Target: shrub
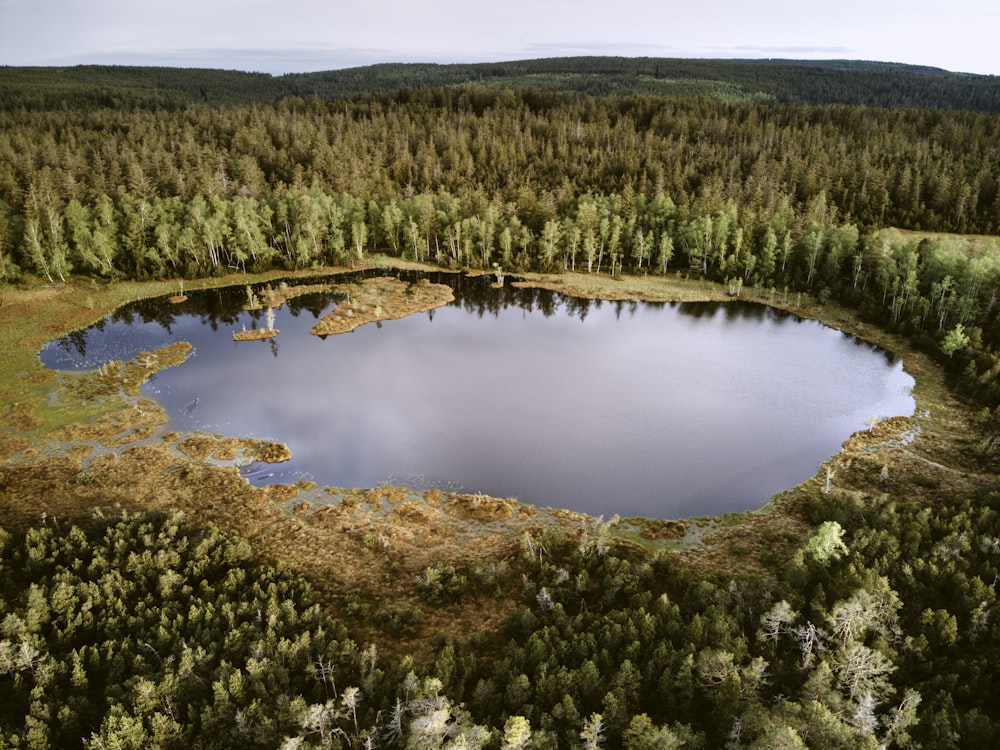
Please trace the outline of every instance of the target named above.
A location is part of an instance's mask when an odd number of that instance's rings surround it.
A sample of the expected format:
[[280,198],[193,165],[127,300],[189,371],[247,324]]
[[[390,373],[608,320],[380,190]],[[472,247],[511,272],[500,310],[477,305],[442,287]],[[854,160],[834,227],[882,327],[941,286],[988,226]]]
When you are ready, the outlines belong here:
[[426,568],[418,579],[418,588],[421,598],[429,604],[441,604],[455,601],[460,598],[465,589],[467,581],[466,576],[460,573],[451,565],[434,565]]

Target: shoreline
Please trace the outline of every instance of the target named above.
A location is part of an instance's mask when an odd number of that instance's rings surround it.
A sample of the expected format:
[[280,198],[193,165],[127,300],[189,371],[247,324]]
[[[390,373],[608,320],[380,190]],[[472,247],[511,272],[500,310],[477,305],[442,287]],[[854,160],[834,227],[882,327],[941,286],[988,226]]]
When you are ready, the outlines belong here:
[[[95,322],[131,298],[173,294],[175,282],[109,287],[81,305],[79,283],[22,290],[0,289],[0,323],[21,319],[11,347],[31,347],[30,355],[18,350],[1,368],[7,369],[0,391],[0,425],[7,436],[0,440],[0,524],[11,528],[91,513],[91,508],[174,509],[249,539],[262,560],[292,565],[308,579],[326,603],[344,602],[358,589],[420,607],[408,581],[426,566],[444,561],[470,568],[510,557],[526,537],[556,530],[572,538],[600,532],[626,556],[667,554],[694,571],[763,572],[801,547],[812,531],[804,512],[813,496],[831,491],[868,503],[903,498],[920,503],[940,490],[971,491],[985,483],[987,475],[964,469],[963,452],[976,428],[971,413],[948,393],[940,367],[899,339],[860,322],[850,311],[835,305],[777,306],[863,339],[899,355],[914,380],[915,415],[889,420],[856,433],[806,481],[773,496],[760,509],[718,517],[602,520],[565,510],[528,505],[509,499],[384,487],[357,489],[318,487],[309,483],[255,487],[238,470],[248,448],[235,436],[171,433],[155,401],[107,393],[99,400],[62,397],[74,376],[44,369],[37,354],[44,343]],[[588,297],[601,285],[610,299],[649,299],[653,301],[719,301],[731,299],[721,286],[698,280],[653,277],[593,278],[573,274],[562,276],[527,275],[514,283],[554,289],[560,293]],[[462,621],[427,615],[412,633],[395,637],[393,648],[419,650],[432,632],[462,632]],[[338,268],[293,274],[238,275],[205,281],[204,288],[328,276]],[[360,616],[351,623],[363,636],[384,640],[379,627]],[[498,624],[507,610],[493,603]],[[133,366],[129,371],[141,375],[152,367]],[[768,303],[745,292],[739,299]],[[101,380],[91,371],[75,378]],[[828,467],[835,481],[827,488]]]
[[[613,277],[575,272],[560,274],[526,274],[514,277],[513,286],[545,289],[569,296],[610,301],[687,302],[749,301],[773,307],[819,322],[889,351],[902,359],[905,368],[916,379],[913,393],[916,406],[912,419],[917,421],[920,413],[930,411],[921,408],[919,372],[925,371],[926,362],[919,364],[912,372],[911,365],[918,353],[907,350],[900,340],[877,329],[864,326],[850,316],[850,312],[833,305],[794,305],[772,303],[751,293],[737,298],[727,294],[722,286],[699,279],[694,281],[668,277]],[[375,278],[365,283],[351,285],[369,296],[384,297],[387,293],[392,298],[385,311],[369,298],[342,304],[314,326],[312,333],[321,337],[346,332],[366,323],[402,317],[447,303],[452,297],[432,289],[426,300],[422,296],[403,308],[393,304],[403,295],[397,288],[388,289],[384,279]],[[282,281],[286,279],[305,279],[352,273],[363,269],[355,268],[325,268],[289,273],[271,271],[263,274],[251,275],[242,273],[202,280],[203,284],[188,282],[188,290],[236,286],[265,281]],[[50,328],[51,334],[42,344],[90,325],[129,301],[164,295],[163,286],[173,287],[173,282],[127,282],[130,286],[148,289],[149,294],[137,294],[114,306],[92,305],[90,309],[99,310],[95,320],[86,318],[67,329]],[[370,269],[385,269],[440,271],[436,266],[381,257]],[[279,332],[275,329],[254,329],[233,333],[234,340],[271,338]],[[29,380],[48,382],[54,374],[39,365],[36,351],[34,355],[39,371],[29,373]],[[764,513],[782,496],[796,489],[792,487],[773,495],[761,508],[740,513]],[[71,284],[43,286],[66,292]],[[0,469],[9,461],[0,449]],[[269,302],[269,306],[277,306],[284,302],[283,298]],[[689,521],[685,519],[648,519],[654,521]],[[822,465],[816,475],[802,484],[818,478],[823,471]],[[310,290],[324,285],[305,285],[303,289]],[[0,390],[0,406],[5,394]],[[226,436],[240,441],[241,436]],[[836,459],[836,453],[824,465]],[[438,285],[424,284],[425,289]]]

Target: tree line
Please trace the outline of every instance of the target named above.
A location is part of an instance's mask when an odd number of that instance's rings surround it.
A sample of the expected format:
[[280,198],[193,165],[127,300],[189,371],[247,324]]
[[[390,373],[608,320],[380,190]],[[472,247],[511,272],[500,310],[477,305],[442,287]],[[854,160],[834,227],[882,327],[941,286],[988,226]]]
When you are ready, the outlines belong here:
[[23,216],[32,193],[61,211],[72,198],[90,207],[104,195],[116,202],[126,193],[137,200],[245,195],[264,200],[290,189],[316,188],[328,194],[347,193],[367,202],[446,192],[460,199],[464,216],[478,215],[487,201],[510,204],[537,238],[549,213],[565,214],[582,193],[664,195],[688,209],[715,212],[731,200],[743,216],[768,221],[784,202],[801,212],[822,193],[840,222],[875,227],[990,234],[998,232],[998,120],[990,115],[936,110],[889,110],[844,106],[772,106],[650,96],[618,97],[574,97],[537,91],[425,88],[336,100],[288,99],[273,105],[217,107],[192,106],[180,111],[131,112],[105,108],[89,111],[6,112],[0,115],[0,198],[14,214]]
[[0,110],[113,108],[124,109],[181,109],[190,104],[271,104],[289,97],[330,99],[409,88],[454,87],[569,92],[594,96],[625,96],[637,94],[696,97],[732,102],[760,101],[787,104],[846,104],[887,108],[972,110],[993,113],[1000,111],[1000,84],[995,77],[901,64],[840,60],[734,60],[602,57],[551,58],[459,64],[394,63],[279,76],[230,70],[92,65],[52,68],[0,67]]

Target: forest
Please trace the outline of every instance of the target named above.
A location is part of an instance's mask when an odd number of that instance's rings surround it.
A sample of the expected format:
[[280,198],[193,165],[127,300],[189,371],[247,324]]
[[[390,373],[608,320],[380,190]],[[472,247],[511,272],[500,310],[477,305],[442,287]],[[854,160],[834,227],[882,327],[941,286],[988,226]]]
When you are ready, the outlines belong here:
[[[769,304],[836,303],[936,361],[984,435],[964,459],[995,478],[1000,440],[1000,313],[1000,87],[990,78],[879,64],[578,59],[472,66],[388,66],[297,76],[134,68],[0,69],[0,289],[86,280],[95,285],[366,264],[381,256],[464,270],[702,279]],[[435,641],[433,662],[380,654],[376,643],[357,645],[345,626],[344,600],[323,607],[297,571],[261,562],[248,542],[175,514],[101,511],[0,532],[0,728],[2,745],[18,748],[72,747],[599,748],[990,747],[1000,742],[1000,709],[995,705],[1000,522],[997,484],[955,494],[924,479],[920,501],[885,491],[866,504],[850,493],[814,493],[801,510],[813,533],[790,558],[775,556],[762,574],[693,571],[669,554],[616,545],[600,522],[586,534],[528,533],[509,559],[504,585],[442,563],[414,582],[425,607],[446,609],[470,597],[511,599],[514,609],[502,631]]]
[[[485,638],[440,643],[433,665],[380,656],[376,643],[361,648],[315,601],[307,584],[291,572],[255,563],[248,543],[161,513],[99,515],[67,525],[49,524],[2,536],[3,595],[0,599],[0,680],[6,697],[0,709],[0,734],[6,747],[405,748],[762,748],[991,747],[998,741],[996,685],[1000,509],[995,491],[987,496],[941,502],[932,509],[900,499],[871,508],[827,498],[810,509],[819,529],[801,551],[766,578],[696,577],[664,555],[639,560],[618,556],[598,531],[574,544],[563,537],[526,537],[513,563],[522,579],[519,608],[510,618],[496,653],[482,647]],[[427,605],[440,607],[480,586],[446,565],[421,578]]]

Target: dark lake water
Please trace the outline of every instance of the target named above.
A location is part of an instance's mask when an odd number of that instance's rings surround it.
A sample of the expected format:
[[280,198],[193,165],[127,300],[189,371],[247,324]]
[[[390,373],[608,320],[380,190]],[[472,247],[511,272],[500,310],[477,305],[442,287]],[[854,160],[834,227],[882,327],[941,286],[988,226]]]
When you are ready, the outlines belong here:
[[45,366],[62,369],[91,368],[181,339],[194,344],[194,353],[183,365],[157,373],[144,390],[167,407],[173,429],[265,438],[287,443],[294,456],[288,463],[247,469],[254,484],[310,479],[322,486],[365,487],[387,484],[477,492],[593,514],[674,518],[756,509],[776,493],[811,477],[853,431],[866,428],[869,417],[913,414],[912,379],[895,356],[821,324],[752,303],[647,304],[582,301],[541,290],[493,289],[487,279],[443,274],[430,280],[454,286],[457,300],[443,308],[321,339],[308,333],[315,321],[336,303],[333,294],[295,298],[275,312],[279,335],[270,341],[232,342],[232,331],[253,327],[262,315],[241,310],[247,296],[243,287],[195,293],[181,306],[151,299],[122,308],[102,323],[48,345],[41,354]]

